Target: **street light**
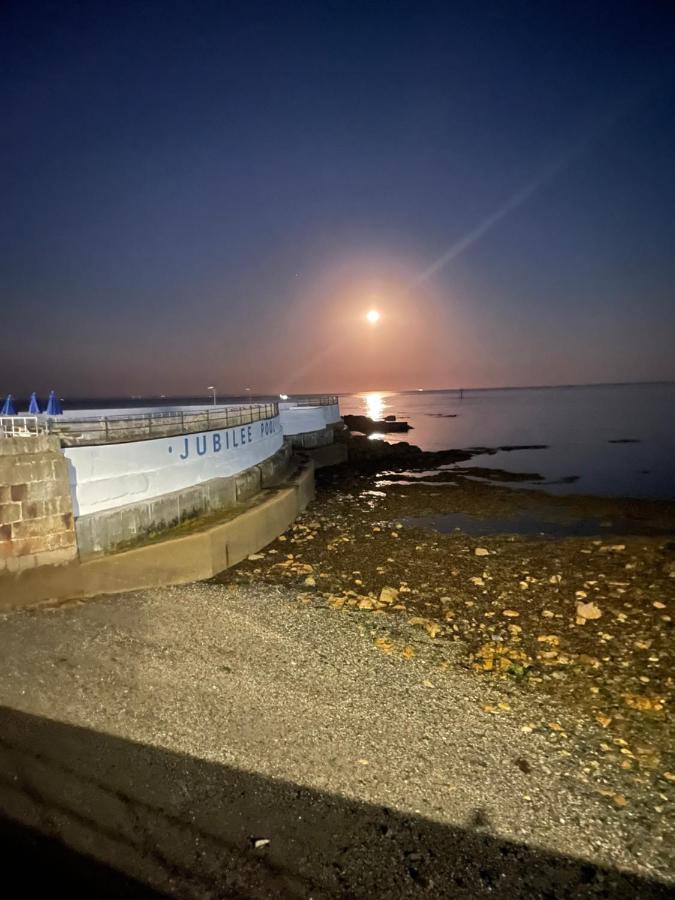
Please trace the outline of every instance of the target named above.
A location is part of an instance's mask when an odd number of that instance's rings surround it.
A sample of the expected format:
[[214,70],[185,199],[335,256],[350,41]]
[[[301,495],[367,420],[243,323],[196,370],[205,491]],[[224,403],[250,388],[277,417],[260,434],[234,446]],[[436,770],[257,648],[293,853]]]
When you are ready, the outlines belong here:
[[211,391],[213,396],[213,404],[215,407],[216,403],[216,388],[213,386],[208,386],[207,390]]

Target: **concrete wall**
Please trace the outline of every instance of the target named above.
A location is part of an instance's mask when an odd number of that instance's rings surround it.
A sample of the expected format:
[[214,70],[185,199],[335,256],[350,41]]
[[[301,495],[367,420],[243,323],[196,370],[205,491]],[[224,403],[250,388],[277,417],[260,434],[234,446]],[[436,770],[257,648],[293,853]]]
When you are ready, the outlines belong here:
[[235,516],[184,534],[174,534],[168,539],[151,542],[111,555],[100,554],[83,562],[77,561],[65,566],[41,567],[18,575],[0,572],[0,610],[28,606],[58,599],[76,599],[105,594],[119,593],[170,584],[180,584],[209,578],[261,549],[283,533],[314,498],[314,464],[309,459],[275,490],[262,494]]
[[328,425],[340,421],[339,405],[295,406],[289,403],[279,403],[279,413],[284,435],[289,436],[322,430]]
[[60,450],[57,438],[39,434],[22,437],[0,437],[0,572],[20,571],[38,566],[65,563],[77,556],[73,520],[73,513],[66,461]]
[[333,429],[329,426],[322,428],[322,429],[294,434],[287,436],[287,439],[295,449],[302,449],[309,450],[329,445],[333,443],[334,439]]
[[287,442],[270,458],[233,476],[213,479],[156,497],[131,504],[78,517],[76,521],[77,544],[80,558],[84,559],[101,552],[110,552],[177,525],[185,520],[235,508],[259,493],[261,489],[272,485],[287,473],[292,449]]
[[283,437],[279,417],[275,417],[232,428],[133,442],[64,448],[63,452],[69,463],[73,505],[76,516],[83,516],[154,499],[216,479],[230,477],[262,462],[275,454],[282,447]]

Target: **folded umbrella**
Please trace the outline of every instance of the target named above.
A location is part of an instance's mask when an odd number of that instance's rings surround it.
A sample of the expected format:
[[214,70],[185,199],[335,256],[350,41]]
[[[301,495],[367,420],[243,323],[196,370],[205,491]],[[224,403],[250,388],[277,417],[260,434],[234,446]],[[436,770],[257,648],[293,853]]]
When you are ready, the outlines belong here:
[[39,403],[37,398],[36,391],[31,394],[30,402],[28,410],[28,414],[35,415],[40,414],[41,410],[40,411]]
[[62,409],[59,401],[56,395],[54,390],[50,390],[49,396],[45,412],[47,415],[54,416],[62,414]]
[[5,416],[12,416],[16,415],[16,410],[14,404],[14,399],[12,394],[8,394],[0,411],[0,415]]

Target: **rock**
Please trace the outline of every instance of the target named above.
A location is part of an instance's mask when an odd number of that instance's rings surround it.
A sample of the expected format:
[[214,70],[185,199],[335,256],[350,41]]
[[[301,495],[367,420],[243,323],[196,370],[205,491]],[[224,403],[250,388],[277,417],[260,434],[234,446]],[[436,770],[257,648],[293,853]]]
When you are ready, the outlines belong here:
[[393,652],[394,646],[392,642],[389,639],[382,637],[375,640],[374,644],[377,649],[386,654],[389,654]]
[[488,556],[489,554],[489,550],[485,548],[480,547],[476,548],[475,548],[474,552],[475,556],[482,557]]
[[442,630],[442,627],[437,623],[423,617],[415,616],[408,620],[409,625],[424,627],[427,632],[432,639],[436,637]]
[[357,605],[359,609],[363,609],[370,610],[375,608],[375,604],[373,598],[366,596],[364,596],[359,599]]
[[584,624],[586,620],[598,620],[602,615],[602,611],[593,602],[583,603],[578,602],[576,606],[577,620],[577,624]]
[[264,847],[270,844],[270,839],[254,839],[253,845],[255,849],[259,849]]
[[510,609],[507,609],[502,611],[502,615],[508,617],[519,617],[520,613],[518,611]]
[[633,693],[627,693],[623,695],[624,702],[631,708],[643,712],[662,712],[664,708],[664,698],[659,696],[654,696],[650,697],[645,695],[640,695]]
[[477,586],[481,586],[481,587],[485,585],[485,583],[482,577],[478,576],[474,576],[469,579],[473,584]]
[[316,581],[314,577],[310,575],[308,575],[304,580],[304,585],[310,587],[315,587],[316,585]]
[[624,544],[617,544],[613,545],[604,545],[599,548],[599,552],[620,552],[625,551],[626,548]]
[[553,584],[557,584],[561,583],[562,579],[562,576],[558,574],[555,574],[549,577],[549,583]]
[[250,554],[247,558],[249,561],[253,561],[260,560],[264,558],[264,554],[262,553],[253,553],[255,554]]
[[380,593],[379,598],[379,602],[388,605],[397,602],[399,594],[399,591],[394,588],[390,587],[383,587]]

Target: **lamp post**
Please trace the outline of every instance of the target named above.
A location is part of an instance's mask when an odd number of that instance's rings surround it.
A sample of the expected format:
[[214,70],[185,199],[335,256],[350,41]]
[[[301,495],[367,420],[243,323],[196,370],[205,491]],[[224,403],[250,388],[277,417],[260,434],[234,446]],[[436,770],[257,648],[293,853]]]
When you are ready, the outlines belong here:
[[207,390],[208,390],[212,392],[213,404],[215,407],[216,403],[216,390],[215,386],[208,386]]

